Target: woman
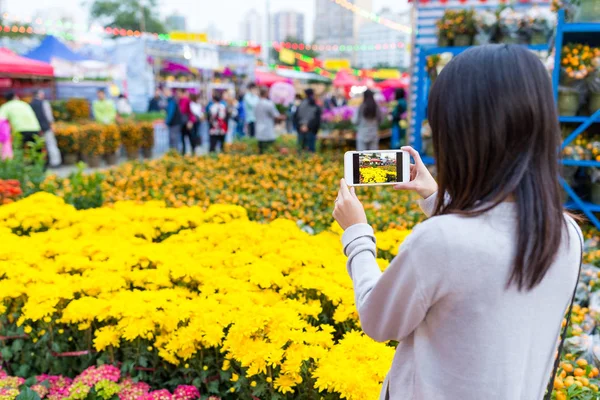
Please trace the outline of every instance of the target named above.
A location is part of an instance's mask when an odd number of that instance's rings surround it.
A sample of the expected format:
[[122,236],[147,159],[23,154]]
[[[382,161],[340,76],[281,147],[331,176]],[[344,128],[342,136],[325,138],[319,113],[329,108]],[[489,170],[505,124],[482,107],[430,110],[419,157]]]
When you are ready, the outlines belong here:
[[299,106],[294,116],[294,125],[297,126],[298,132],[299,146],[301,151],[306,149],[310,152],[315,152],[317,134],[320,128],[321,120],[321,109],[316,102],[314,90],[308,87],[305,92],[306,97]]
[[276,140],[275,125],[276,121],[282,118],[275,105],[268,97],[269,89],[265,87],[260,87],[260,99],[255,108],[256,126],[256,137],[258,141],[259,150],[259,154],[263,154],[274,142]]
[[181,129],[182,156],[186,154],[186,136],[190,144],[191,155],[195,155],[195,149],[194,126],[197,121],[197,119],[191,109],[191,100],[188,93],[186,89],[180,89],[179,92],[180,94],[179,105],[183,121]]
[[192,142],[191,144],[193,153],[196,147],[201,145],[201,137],[200,126],[201,122],[204,118],[203,107],[201,103],[200,96],[195,93],[190,95],[190,112],[195,116],[195,121],[193,125],[191,134]]
[[357,127],[357,151],[373,150],[377,150],[379,143],[378,129],[382,121],[382,114],[374,98],[374,93],[370,90],[366,90],[363,95],[363,102],[354,115],[353,122]]
[[382,390],[381,399],[541,400],[553,370],[558,337],[564,313],[572,300],[581,258],[581,232],[573,220],[562,212],[557,152],[560,134],[549,76],[539,59],[524,47],[503,45],[476,46],[457,56],[443,69],[432,89],[428,106],[438,173],[437,184],[414,149],[406,147],[416,161],[411,170],[411,182],[397,185],[397,189],[414,190],[422,197],[421,206],[430,219],[415,228],[385,272],[381,274],[376,259],[375,237],[356,194],[342,181],[333,216],[345,230],[342,240],[348,260],[347,266],[354,285],[361,325],[366,334],[378,341],[398,340],[395,358]]
[[209,152],[216,152],[217,145],[220,145],[221,151],[224,151],[225,136],[227,133],[228,128],[227,121],[227,108],[225,104],[221,99],[221,94],[217,91],[213,91],[213,100],[208,104],[206,112],[207,118],[209,125],[209,138],[210,136]]
[[400,142],[404,139],[405,133],[405,129],[401,128],[400,123],[403,115],[407,109],[407,104],[405,98],[405,93],[404,89],[400,88],[395,91],[395,95],[396,105],[392,113],[392,129],[391,148],[396,149],[400,147]]

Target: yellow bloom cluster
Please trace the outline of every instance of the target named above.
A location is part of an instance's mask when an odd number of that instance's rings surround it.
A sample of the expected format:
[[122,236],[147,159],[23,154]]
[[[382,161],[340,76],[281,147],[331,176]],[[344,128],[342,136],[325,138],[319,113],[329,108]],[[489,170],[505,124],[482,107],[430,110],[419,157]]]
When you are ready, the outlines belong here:
[[[375,398],[393,355],[393,347],[373,342],[360,333],[351,281],[344,266],[346,260],[340,249],[340,232],[338,227],[312,236],[300,230],[293,221],[279,219],[267,224],[249,221],[245,208],[231,205],[212,205],[205,211],[199,207],[167,208],[163,202],[117,202],[109,207],[79,211],[48,193],[40,193],[0,208],[0,315],[36,339],[65,328],[80,336],[91,335],[96,350],[102,352],[136,346],[150,349],[173,367],[194,362],[201,366],[204,349],[216,348],[225,362],[218,367],[224,370],[236,368],[235,383],[241,374],[247,378],[247,390],[254,390],[249,381],[261,380],[282,393],[297,391],[298,385],[316,382],[312,390],[335,392],[348,399]],[[409,231],[394,231],[381,233],[381,250],[393,253]],[[389,262],[380,259],[382,270]]]
[[391,168],[378,167],[360,168],[360,183],[378,183],[395,182],[397,175],[395,168],[395,166]]

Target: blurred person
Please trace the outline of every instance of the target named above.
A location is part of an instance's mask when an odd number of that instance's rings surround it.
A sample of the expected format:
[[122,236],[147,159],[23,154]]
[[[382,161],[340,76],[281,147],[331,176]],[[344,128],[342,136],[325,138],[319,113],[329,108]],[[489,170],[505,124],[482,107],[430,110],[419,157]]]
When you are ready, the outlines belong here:
[[38,90],[35,95],[35,97],[30,104],[38,120],[42,132],[44,136],[48,157],[48,162],[51,167],[58,167],[62,162],[60,150],[58,148],[55,136],[53,130],[54,119],[50,102],[45,99],[45,92],[42,90]]
[[294,116],[294,120],[298,130],[298,139],[300,151],[307,150],[310,152],[315,152],[317,135],[320,128],[322,111],[316,101],[314,90],[308,87],[305,92],[306,97],[299,106]]
[[196,120],[194,123],[192,131],[192,135],[194,143],[192,144],[193,148],[201,146],[201,134],[200,129],[201,123],[204,119],[204,115],[203,108],[199,94],[190,94],[190,109]]
[[398,341],[395,357],[382,389],[380,399],[449,400],[538,400],[551,398],[563,343],[567,333],[580,270],[583,242],[581,231],[562,206],[558,151],[562,139],[550,76],[538,57],[523,46],[502,44],[473,47],[453,58],[439,74],[429,96],[428,118],[432,131],[437,173],[437,183],[412,147],[402,147],[412,155],[411,181],[396,185],[397,189],[415,191],[422,199],[419,204],[429,219],[415,227],[402,244],[398,254],[382,274],[376,258],[375,236],[356,192],[341,181],[333,215],[344,231],[342,238],[344,252],[348,257],[347,270],[353,282],[358,313],[363,331],[377,342]]
[[207,106],[206,113],[206,117],[209,124],[209,137],[210,139],[209,152],[216,152],[217,146],[219,144],[221,151],[224,151],[225,138],[228,128],[227,121],[228,117],[226,104],[222,100],[221,93],[214,91],[212,101]]
[[116,104],[117,114],[118,112],[119,117],[125,118],[129,117],[132,113],[132,108],[127,97],[123,94],[119,94]]
[[238,121],[239,114],[238,113],[238,107],[237,98],[228,91],[223,91],[223,101],[226,106],[227,110],[227,129],[226,142],[230,144],[233,140],[234,135]]
[[347,100],[345,92],[343,88],[338,88],[333,91],[326,99],[325,108],[327,109],[331,109],[339,107],[347,106]]
[[169,129],[169,145],[170,149],[177,149],[181,139],[182,131],[183,119],[179,104],[179,95],[177,91],[174,91],[169,88],[165,88],[165,94],[168,98],[167,103],[167,114],[165,119],[165,123]]
[[116,122],[117,116],[117,111],[114,102],[111,100],[106,98],[105,90],[101,88],[97,90],[97,99],[93,103],[92,108],[95,120],[100,123],[105,124],[112,124]]
[[244,102],[244,95],[240,94],[237,99],[237,112],[238,112],[236,128],[236,136],[238,139],[245,136],[244,132],[245,122],[246,122]]
[[256,129],[255,124],[256,123],[255,110],[259,100],[258,91],[258,86],[254,83],[249,83],[246,94],[244,96],[244,101],[243,99],[244,106],[246,123],[248,128],[248,133],[249,137],[254,138]]
[[300,104],[302,103],[302,97],[300,94],[296,94],[293,101],[288,108],[288,112],[286,122],[286,129],[287,133],[291,133],[298,132],[298,128],[296,124],[296,113]]
[[353,122],[357,127],[357,151],[372,150],[377,150],[379,145],[379,139],[378,132],[383,116],[381,111],[375,100],[373,91],[369,89],[363,93],[363,102],[359,107],[353,117]]
[[276,139],[275,126],[276,121],[282,118],[275,105],[274,102],[269,99],[269,89],[266,87],[260,87],[260,98],[255,110],[256,124],[256,137],[258,141],[259,154],[263,154],[273,144]]
[[155,91],[154,95],[150,101],[149,102],[148,108],[148,112],[161,112],[166,110],[167,104],[166,100],[164,97],[162,90],[160,88],[156,88]]
[[182,119],[181,124],[181,142],[182,146],[181,151],[182,155],[186,155],[186,139],[187,137],[191,148],[191,154],[195,155],[194,127],[197,121],[197,119],[191,109],[191,100],[187,90],[183,89],[178,89],[179,97],[179,107]]
[[22,137],[22,143],[24,147],[29,143],[33,143],[42,132],[40,124],[32,107],[27,103],[23,101],[13,92],[8,92],[5,97],[7,101],[5,104],[0,107],[0,119],[7,120],[10,125],[12,135],[18,132]]
[[400,122],[404,113],[405,113],[407,109],[407,105],[405,97],[405,93],[404,89],[400,88],[395,91],[395,99],[397,103],[392,113],[392,129],[391,148],[393,149],[400,148],[401,142],[405,137],[405,130],[400,126]]

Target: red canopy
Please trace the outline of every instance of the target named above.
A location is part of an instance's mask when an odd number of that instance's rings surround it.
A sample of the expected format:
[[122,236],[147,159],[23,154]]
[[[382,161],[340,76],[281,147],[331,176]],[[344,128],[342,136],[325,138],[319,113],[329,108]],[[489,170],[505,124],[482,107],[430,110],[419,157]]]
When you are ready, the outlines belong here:
[[342,70],[337,73],[335,79],[333,80],[333,84],[334,86],[347,88],[353,86],[360,86],[360,81],[355,77],[347,72]]
[[381,88],[382,89],[391,88],[395,89],[398,88],[402,88],[406,89],[408,87],[408,83],[406,79],[389,79],[384,81],[377,84],[377,86]]
[[52,65],[42,62],[33,60],[23,57],[17,55],[13,52],[5,48],[0,48],[0,75],[23,76],[34,77],[32,76],[50,77],[54,77],[54,71]]
[[290,82],[290,79],[280,76],[274,73],[257,70],[255,72],[255,81],[257,85],[262,86],[269,86],[269,87],[278,82]]

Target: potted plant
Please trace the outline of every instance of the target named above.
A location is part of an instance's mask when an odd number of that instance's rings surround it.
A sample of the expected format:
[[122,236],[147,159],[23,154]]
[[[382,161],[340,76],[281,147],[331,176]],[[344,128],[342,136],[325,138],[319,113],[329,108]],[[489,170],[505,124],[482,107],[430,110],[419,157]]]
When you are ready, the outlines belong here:
[[453,27],[456,14],[456,11],[452,10],[446,10],[441,18],[437,21],[436,25],[438,30],[438,46],[443,47],[448,47],[453,44],[454,34],[454,27]]
[[524,18],[526,30],[527,42],[533,45],[544,44],[548,43],[548,38],[553,28],[554,22],[554,18],[552,13],[548,8],[532,7],[525,14]]
[[78,161],[80,148],[79,143],[79,129],[74,125],[63,123],[57,123],[54,131],[58,147],[61,152],[64,165],[73,165]]
[[589,95],[589,99],[588,106],[590,114],[592,114],[600,108],[600,48],[594,48],[592,50],[594,54],[592,61],[592,70],[590,73],[588,80]]
[[117,164],[118,160],[118,151],[121,146],[121,139],[119,130],[116,124],[111,124],[107,125],[102,125],[102,137],[101,139],[103,147],[104,153],[104,157],[107,164],[111,166]]
[[141,143],[142,153],[144,158],[148,159],[152,158],[152,153],[154,145],[154,127],[153,123],[149,122],[144,122],[139,124],[141,132]]
[[77,120],[86,119],[90,118],[90,105],[87,99],[81,98],[72,98],[67,100],[65,104],[65,108],[70,120]]
[[562,74],[561,81],[561,86],[559,89],[558,104],[560,115],[567,116],[572,116],[576,115],[580,105],[581,84],[588,76],[593,69],[594,50],[589,46],[578,43],[579,44],[569,44],[563,47],[561,55],[561,70]]
[[510,7],[505,8],[500,10],[498,14],[498,26],[500,34],[500,42],[507,44],[515,44],[519,42],[519,31],[523,29],[523,15]]
[[578,7],[575,17],[575,22],[600,22],[600,2],[597,0],[574,0],[572,2]]
[[137,123],[127,122],[119,125],[121,141],[126,151],[128,160],[134,160],[138,159],[139,155],[140,148],[142,143],[142,139],[141,130]]
[[90,168],[96,168],[100,166],[102,156],[104,152],[102,143],[102,139],[104,126],[96,123],[90,123],[82,125],[80,139],[80,147],[83,160]]
[[475,27],[477,32],[474,39],[474,43],[479,45],[488,44],[492,42],[492,37],[497,28],[498,20],[496,13],[486,10],[482,10],[484,11],[477,12],[474,17],[475,23]]
[[471,46],[473,43],[473,39],[476,33],[475,14],[473,10],[462,10],[458,11],[454,21],[455,38],[454,39],[454,46],[461,47]]

